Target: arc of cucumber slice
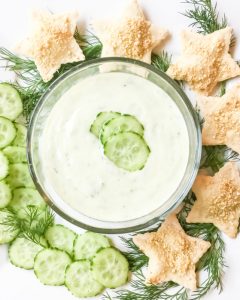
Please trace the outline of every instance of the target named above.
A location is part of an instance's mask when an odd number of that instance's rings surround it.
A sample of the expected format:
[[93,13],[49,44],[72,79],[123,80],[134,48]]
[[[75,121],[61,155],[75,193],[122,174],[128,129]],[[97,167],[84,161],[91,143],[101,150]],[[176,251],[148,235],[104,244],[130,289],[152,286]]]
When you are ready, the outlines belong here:
[[129,115],[122,115],[117,117],[110,120],[103,125],[102,128],[100,135],[100,139],[103,145],[105,144],[109,137],[115,134],[122,132],[130,132],[128,131],[134,132],[142,136],[144,135],[144,128],[142,124],[133,116]]
[[34,206],[40,209],[40,210],[44,210],[46,208],[46,204],[45,202],[40,195],[37,190],[30,188],[18,188],[13,190],[13,194],[12,199],[9,205],[10,208],[20,217],[24,217],[26,213],[26,210],[28,206]]
[[15,238],[18,234],[18,230],[9,227],[8,225],[4,224],[9,218],[13,218],[15,216],[10,211],[5,208],[0,210],[0,244],[5,244],[10,242],[15,239]]
[[104,286],[94,279],[94,278],[91,271],[91,266],[90,262],[86,260],[81,260],[83,261],[78,261],[73,263],[67,268],[66,272],[65,281],[65,285],[74,296],[82,298],[85,297],[92,297],[96,296],[102,292],[104,288]]
[[12,197],[11,190],[8,184],[7,185],[4,181],[0,181],[0,209],[5,208],[10,202]]
[[74,242],[76,235],[73,231],[66,227],[60,224],[56,224],[51,227],[48,228],[45,234],[45,237],[52,248],[56,248],[65,251],[71,255],[72,255]]
[[0,116],[4,117],[13,121],[14,120],[21,114],[23,110],[23,106],[21,98],[18,92],[14,87],[9,84],[5,83],[0,83]]
[[108,121],[113,118],[117,117],[121,115],[119,112],[115,112],[109,111],[111,112],[100,112],[97,116],[95,120],[91,126],[90,128],[90,132],[92,133],[98,138],[102,127],[104,123]]
[[37,277],[43,284],[48,285],[52,285],[56,286],[63,285],[65,281],[65,272],[67,268],[71,263],[72,262],[70,256],[65,252],[60,250],[54,249],[43,249],[36,255],[34,263],[34,270],[35,274]]
[[127,282],[128,278],[129,267],[127,259],[117,250],[113,248],[107,248],[99,251],[93,259],[92,266],[92,271],[95,279],[99,282],[106,287],[111,288],[115,288],[119,287],[123,285]]
[[1,149],[9,145],[14,139],[16,135],[16,130],[12,122],[9,120],[3,117],[0,117],[0,149]]
[[28,165],[24,163],[17,163],[13,164],[10,164],[9,166],[9,170],[8,174],[10,174],[6,177],[6,181],[10,186],[13,189],[20,187],[27,187],[34,188],[34,184],[31,177],[29,172]]
[[25,147],[11,146],[7,146],[7,147],[3,149],[3,152],[5,156],[6,156],[10,163],[25,163],[27,162],[26,149]]
[[[35,243],[27,239],[22,237],[17,237],[11,244],[8,252],[9,258],[12,264],[18,267],[29,270],[34,268],[34,260],[36,256],[44,247],[41,245]],[[47,247],[47,243],[46,240],[42,240],[45,244]]]
[[104,145],[104,153],[114,164],[120,168],[124,169],[131,172],[143,169],[147,161],[148,157],[150,153],[150,149],[146,143],[143,137],[136,133],[132,132],[122,132],[117,134],[110,137]]
[[23,125],[18,123],[14,123],[16,130],[16,136],[14,140],[13,141],[12,145],[16,146],[25,147],[26,147],[26,143],[27,131],[26,127]]
[[88,259],[92,258],[96,253],[99,249],[104,248],[110,247],[110,244],[108,238],[103,235],[97,233],[91,232],[87,232],[85,233],[77,236],[74,243],[74,256],[75,260]]
[[8,160],[5,155],[4,155],[2,151],[0,151],[0,180],[1,180],[7,176],[9,168],[9,164]]

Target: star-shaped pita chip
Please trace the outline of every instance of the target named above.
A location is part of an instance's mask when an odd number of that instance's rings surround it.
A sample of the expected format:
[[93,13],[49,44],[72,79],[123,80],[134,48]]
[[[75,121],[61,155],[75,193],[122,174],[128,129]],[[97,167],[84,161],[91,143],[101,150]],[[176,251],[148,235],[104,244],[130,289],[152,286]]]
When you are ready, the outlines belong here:
[[240,214],[240,177],[238,168],[236,163],[230,162],[225,164],[223,168],[213,176],[198,175],[193,186],[193,191],[197,198],[186,220],[190,223],[212,223],[231,238],[235,238],[237,236]]
[[84,60],[84,56],[79,46],[73,36],[75,31],[78,17],[78,13],[52,14],[47,11],[34,11],[32,14],[32,25],[31,30],[27,39],[21,42],[17,48],[17,51],[24,55],[33,59],[41,76],[45,82],[51,80],[55,72],[59,69],[62,64]]
[[199,34],[188,30],[184,30],[181,35],[182,45],[182,53],[175,63],[170,66],[167,72],[169,76],[177,80],[182,80],[187,82],[193,90],[205,95],[209,95],[212,93],[218,82],[240,75],[240,69],[237,63],[233,59],[229,53],[229,49],[232,35],[232,30],[229,26],[225,28],[206,35]]
[[150,22],[146,20],[142,10],[139,5],[137,0],[131,0],[130,5],[126,9],[122,17],[117,21],[108,22],[100,21],[94,23],[93,26],[96,32],[96,34],[103,44],[102,57],[125,57],[140,60],[151,64],[151,56],[152,50],[163,42],[169,35],[167,30],[153,26]]
[[175,214],[171,214],[162,225],[157,232],[139,234],[133,237],[134,242],[149,258],[149,264],[146,277],[146,282],[152,284],[159,284],[168,281],[173,281],[189,289],[194,290],[197,288],[195,268],[195,265],[206,251],[208,250],[211,245],[209,242],[196,238],[187,235],[181,227]]
[[234,150],[240,154],[240,84],[237,84],[224,95],[221,97],[210,97],[202,96],[198,97],[197,102],[203,115],[204,119],[202,134],[203,145],[226,145]]

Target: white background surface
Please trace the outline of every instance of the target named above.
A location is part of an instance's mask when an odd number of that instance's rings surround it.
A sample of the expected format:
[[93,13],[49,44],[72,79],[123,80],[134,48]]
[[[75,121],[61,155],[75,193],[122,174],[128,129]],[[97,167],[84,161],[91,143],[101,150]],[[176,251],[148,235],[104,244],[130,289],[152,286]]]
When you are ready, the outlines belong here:
[[[80,15],[79,23],[81,27],[89,26],[92,20],[119,16],[127,0],[41,0],[0,0],[0,45],[12,49],[21,38],[25,36],[28,26],[27,18],[31,8],[45,8],[55,12],[62,12],[77,9]],[[70,300],[77,299],[70,294],[64,287],[51,287],[43,286],[36,278],[32,271],[26,271],[15,267],[10,264],[7,257],[7,248],[4,246],[0,246],[0,300],[38,300],[47,299]],[[166,27],[171,32],[172,36],[164,48],[175,55],[179,53],[180,49],[179,38],[179,32],[189,24],[189,20],[180,14],[187,6],[181,3],[182,0],[143,0],[139,2],[143,5],[146,15],[155,25]],[[240,265],[240,236],[235,241],[225,237],[226,245],[226,263],[228,266],[224,279],[224,289],[223,293],[219,295],[216,291],[209,294],[204,299],[213,300],[236,300],[240,299],[240,279],[239,275]],[[240,20],[239,16],[240,8],[240,2],[235,0],[218,0],[219,11],[225,13],[229,21],[229,24],[234,28],[237,39],[237,44],[234,55],[236,59],[240,59],[240,41],[239,37],[240,29]],[[5,72],[0,72],[0,81],[10,76]],[[69,224],[67,224],[80,233],[81,230]],[[120,240],[115,237],[116,244]],[[59,218],[60,222],[67,223]]]

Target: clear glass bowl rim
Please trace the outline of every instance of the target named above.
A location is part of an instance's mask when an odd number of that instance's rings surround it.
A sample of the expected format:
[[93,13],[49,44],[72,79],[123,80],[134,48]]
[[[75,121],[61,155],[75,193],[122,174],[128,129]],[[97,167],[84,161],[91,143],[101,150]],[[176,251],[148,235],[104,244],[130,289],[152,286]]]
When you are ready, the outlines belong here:
[[[27,136],[27,157],[30,173],[34,183],[37,189],[47,203],[55,212],[66,220],[79,227],[88,230],[101,233],[114,234],[120,234],[138,231],[153,225],[159,221],[181,203],[191,188],[197,174],[199,168],[201,155],[201,130],[198,117],[188,97],[178,84],[163,72],[151,65],[134,59],[118,57],[108,57],[104,58],[93,59],[79,64],[75,66],[56,79],[47,89],[41,97],[33,111],[30,118]],[[182,192],[180,197],[175,201],[171,207],[170,207],[160,215],[146,222],[141,222],[137,225],[126,227],[123,226],[118,228],[103,228],[97,227],[84,223],[79,220],[74,219],[56,205],[54,203],[46,194],[43,188],[39,182],[34,169],[31,144],[34,125],[38,112],[53,89],[62,81],[73,73],[92,65],[97,64],[106,63],[104,62],[113,63],[111,62],[134,64],[150,71],[161,77],[176,91],[183,101],[192,117],[195,127],[197,139],[195,158],[192,173],[187,184]],[[117,222],[118,223],[125,224],[130,221]],[[103,222],[106,223],[115,223],[113,222]],[[93,218],[89,217],[87,218],[94,220]],[[154,214],[152,212],[147,215]],[[137,219],[140,221],[141,217]],[[184,176],[186,176],[185,172]]]

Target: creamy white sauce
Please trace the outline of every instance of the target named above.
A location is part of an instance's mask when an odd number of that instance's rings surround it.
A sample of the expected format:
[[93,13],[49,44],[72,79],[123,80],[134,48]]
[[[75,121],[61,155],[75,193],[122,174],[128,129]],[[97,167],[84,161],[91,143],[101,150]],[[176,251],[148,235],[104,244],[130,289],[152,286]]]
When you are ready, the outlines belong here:
[[[61,198],[73,208],[90,217],[106,221],[124,221],[134,219],[147,214],[156,209],[174,193],[183,177],[187,165],[189,152],[189,140],[186,125],[181,113],[171,98],[161,89],[149,81],[137,76],[119,72],[100,74],[80,81],[63,95],[53,108],[48,118],[41,141],[42,147],[42,160],[45,179],[54,191]],[[122,113],[134,115],[145,127],[145,138],[151,150],[151,153],[145,166],[141,171],[129,172],[119,168],[103,155],[103,150],[99,141],[94,135],[90,133],[89,129],[97,114],[103,111],[116,111]]]

